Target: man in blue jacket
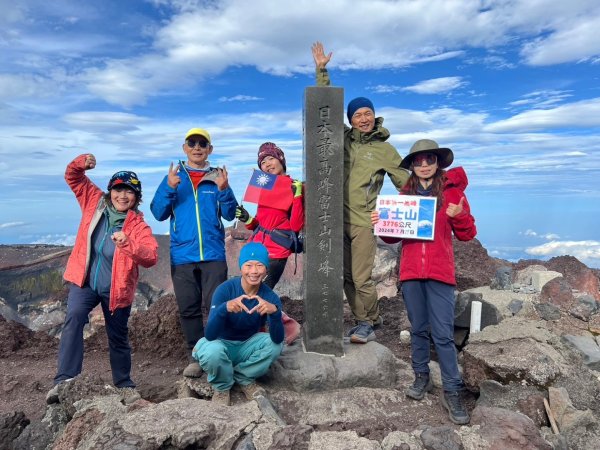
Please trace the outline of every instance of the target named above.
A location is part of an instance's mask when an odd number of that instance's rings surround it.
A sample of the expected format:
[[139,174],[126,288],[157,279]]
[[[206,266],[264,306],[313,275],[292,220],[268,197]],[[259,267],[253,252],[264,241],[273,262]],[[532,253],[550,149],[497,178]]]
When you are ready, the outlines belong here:
[[224,240],[224,227],[221,219],[234,220],[237,203],[233,192],[229,185],[226,168],[211,167],[207,157],[214,151],[209,133],[202,128],[192,128],[186,134],[183,149],[188,161],[180,161],[176,167],[171,163],[168,174],[160,184],[150,205],[151,210],[155,218],[160,221],[170,219],[170,252],[172,281],[178,305],[181,325],[189,353],[190,362],[182,374],[188,377],[201,377],[201,368],[191,355],[191,350],[198,340],[204,336],[202,307],[208,310],[215,288],[227,279],[227,267]]
[[[280,354],[283,346],[284,334],[280,298],[262,281],[266,275],[269,264],[269,256],[266,248],[263,244],[252,242],[241,248],[239,259],[241,277],[232,278],[219,286],[213,297],[205,335],[195,346],[193,354],[207,374],[214,391],[213,402],[228,406],[230,402],[230,390],[234,383],[238,384],[249,400],[265,394],[264,389],[255,383],[255,379],[266,373],[272,363]],[[262,332],[267,324],[269,332]]]

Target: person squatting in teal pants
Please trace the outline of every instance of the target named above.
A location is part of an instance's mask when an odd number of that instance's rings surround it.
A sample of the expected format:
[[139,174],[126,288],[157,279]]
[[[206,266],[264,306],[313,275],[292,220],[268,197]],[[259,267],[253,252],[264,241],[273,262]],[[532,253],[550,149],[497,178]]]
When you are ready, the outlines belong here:
[[[267,372],[271,364],[280,354],[283,346],[284,334],[280,299],[269,287],[262,282],[267,272],[269,261],[268,252],[264,245],[252,242],[245,245],[240,251],[239,262],[242,277],[235,277],[221,284],[214,293],[204,337],[197,342],[192,353],[208,376],[208,380],[215,391],[214,401],[227,405],[230,403],[230,390],[236,382],[249,399],[255,397],[258,391],[265,392],[255,384],[255,380]],[[262,331],[267,324],[268,332]]]

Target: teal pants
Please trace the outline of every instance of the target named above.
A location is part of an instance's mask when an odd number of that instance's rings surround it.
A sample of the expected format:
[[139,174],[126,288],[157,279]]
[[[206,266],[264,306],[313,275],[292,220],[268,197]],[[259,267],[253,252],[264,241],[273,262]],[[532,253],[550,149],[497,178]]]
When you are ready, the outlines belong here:
[[221,391],[230,390],[234,383],[244,386],[253,383],[255,379],[265,374],[274,360],[279,356],[284,343],[276,344],[271,340],[269,333],[260,332],[245,341],[222,340],[218,339],[209,341],[204,338],[200,339],[193,349],[192,355],[199,363],[203,370],[207,373],[209,382],[216,390]]

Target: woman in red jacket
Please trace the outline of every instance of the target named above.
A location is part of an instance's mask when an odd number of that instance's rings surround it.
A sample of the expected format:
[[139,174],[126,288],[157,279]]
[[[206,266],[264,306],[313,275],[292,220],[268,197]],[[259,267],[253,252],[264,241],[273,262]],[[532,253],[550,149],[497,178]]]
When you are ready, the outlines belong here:
[[[302,181],[292,180],[292,187],[293,197],[287,208],[279,209],[266,204],[258,204],[256,217],[251,217],[242,205],[236,208],[236,218],[245,223],[247,229],[256,231],[248,241],[263,243],[268,250],[269,258],[269,266],[268,275],[263,282],[273,290],[281,277],[285,268],[288,257],[292,254],[291,250],[283,247],[274,242],[268,232],[264,233],[262,229],[269,231],[276,229],[292,230],[297,233],[301,231],[304,225],[304,206]],[[286,162],[284,152],[275,144],[271,142],[265,142],[259,147],[257,164],[261,171],[276,175],[290,177],[286,173]],[[286,334],[285,340],[288,345],[300,335],[300,325],[283,312],[283,317]]]
[[[399,277],[402,284],[402,293],[411,325],[411,356],[415,379],[413,384],[405,393],[410,399],[421,400],[433,387],[429,374],[430,350],[429,330],[433,339],[441,370],[444,393],[442,403],[449,413],[450,419],[457,424],[467,424],[470,419],[460,394],[464,386],[458,367],[456,349],[454,341],[454,291],[456,287],[452,234],[462,241],[468,241],[476,236],[476,228],[464,191],[468,183],[464,170],[460,167],[445,171],[453,162],[453,152],[447,148],[440,148],[434,140],[423,139],[418,141],[411,147],[409,155],[403,159],[401,166],[413,171],[401,194],[437,197],[437,208],[433,241],[410,239],[402,239],[402,245]],[[375,211],[371,216],[375,224],[380,217]],[[393,238],[383,238],[387,242],[398,242]]]
[[114,174],[108,184],[108,192],[104,193],[85,175],[85,171],[95,168],[96,160],[93,154],[82,154],[67,166],[65,180],[74,193],[82,211],[82,216],[75,243],[64,274],[64,279],[71,283],[68,297],[66,317],[60,340],[57,373],[54,379],[55,386],[47,394],[47,403],[58,402],[58,385],[81,374],[83,359],[83,329],[93,308],[100,304],[103,312],[108,340],[113,382],[127,404],[140,398],[130,377],[131,361],[131,351],[128,339],[128,320],[138,281],[138,264],[148,268],[156,264],[158,244],[138,208],[142,195],[141,183],[134,172],[121,171]]

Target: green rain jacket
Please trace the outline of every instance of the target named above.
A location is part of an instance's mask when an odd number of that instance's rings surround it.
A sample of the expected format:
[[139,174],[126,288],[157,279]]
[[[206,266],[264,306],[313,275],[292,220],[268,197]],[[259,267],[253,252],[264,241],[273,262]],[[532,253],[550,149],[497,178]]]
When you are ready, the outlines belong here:
[[[383,118],[377,117],[374,128],[370,133],[363,133],[356,129],[345,126],[344,137],[344,223],[364,227],[372,228],[370,213],[376,209],[376,199],[382,188],[385,174],[387,173],[398,192],[404,186],[409,177],[409,172],[400,166],[402,159],[395,148],[390,143],[386,142],[390,135],[389,131],[383,127]],[[322,86],[331,85],[327,69],[317,69],[317,85]]]

